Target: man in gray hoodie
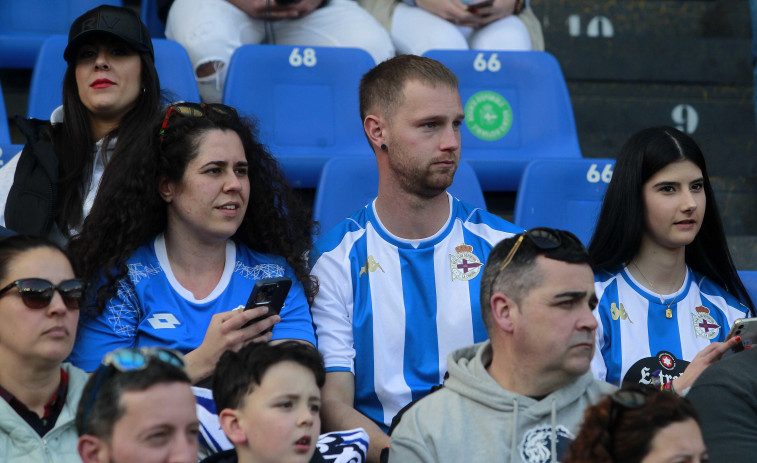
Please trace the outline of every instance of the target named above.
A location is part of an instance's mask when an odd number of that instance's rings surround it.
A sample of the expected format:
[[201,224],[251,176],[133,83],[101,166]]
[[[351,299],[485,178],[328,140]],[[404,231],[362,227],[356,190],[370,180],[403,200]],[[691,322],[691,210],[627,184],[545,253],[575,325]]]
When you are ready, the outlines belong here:
[[597,304],[593,275],[586,250],[577,238],[569,232],[538,227],[502,241],[493,248],[484,269],[480,292],[482,315],[491,340],[451,352],[448,361],[448,378],[441,389],[431,394],[408,409],[391,435],[389,461],[400,463],[471,463],[500,461],[534,463],[558,462],[565,454],[582,420],[584,409],[614,390],[614,386],[594,379],[589,370],[594,348],[594,337],[597,324],[592,312]]

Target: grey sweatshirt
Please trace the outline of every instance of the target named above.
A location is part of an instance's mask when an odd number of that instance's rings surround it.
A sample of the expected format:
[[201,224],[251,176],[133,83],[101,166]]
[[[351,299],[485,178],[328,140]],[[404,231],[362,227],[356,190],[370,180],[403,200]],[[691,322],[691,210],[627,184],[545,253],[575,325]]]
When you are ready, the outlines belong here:
[[617,388],[596,379],[588,372],[569,385],[552,393],[540,400],[516,394],[502,388],[485,370],[492,357],[490,341],[452,351],[448,360],[449,377],[445,382],[445,387],[424,398],[406,412],[391,436],[389,463],[481,463],[502,462],[549,463],[558,462],[566,453],[582,420],[585,408],[594,404]]

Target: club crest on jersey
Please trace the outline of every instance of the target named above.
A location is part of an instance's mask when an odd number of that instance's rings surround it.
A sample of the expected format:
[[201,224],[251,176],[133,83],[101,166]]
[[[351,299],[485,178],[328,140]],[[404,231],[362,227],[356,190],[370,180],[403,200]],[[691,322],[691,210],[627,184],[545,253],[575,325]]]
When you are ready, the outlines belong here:
[[710,310],[702,305],[695,308],[695,313],[691,314],[693,322],[693,325],[696,336],[711,340],[717,337],[721,328],[710,314]]
[[477,256],[473,255],[473,246],[463,244],[455,247],[456,254],[450,254],[451,281],[457,279],[467,281],[476,277],[479,273],[484,264],[481,263]]

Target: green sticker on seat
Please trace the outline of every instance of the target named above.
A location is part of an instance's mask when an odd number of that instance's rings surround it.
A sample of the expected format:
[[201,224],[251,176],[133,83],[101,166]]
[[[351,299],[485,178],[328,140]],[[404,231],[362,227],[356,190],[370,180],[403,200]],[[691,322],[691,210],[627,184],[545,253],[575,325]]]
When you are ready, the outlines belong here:
[[465,108],[465,122],[472,134],[481,139],[488,141],[498,140],[506,135],[512,127],[513,119],[513,112],[511,107],[507,100],[498,93],[491,91],[480,91],[471,96],[466,103]]

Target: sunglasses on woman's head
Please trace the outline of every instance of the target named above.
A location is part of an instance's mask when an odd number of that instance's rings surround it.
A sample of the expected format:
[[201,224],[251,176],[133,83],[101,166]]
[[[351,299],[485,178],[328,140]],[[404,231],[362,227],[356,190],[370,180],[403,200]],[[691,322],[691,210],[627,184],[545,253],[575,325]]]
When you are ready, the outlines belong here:
[[56,285],[47,280],[39,278],[27,278],[14,281],[0,290],[1,297],[16,286],[23,302],[28,308],[35,309],[40,309],[48,307],[51,302],[55,291],[57,290],[61,296],[66,307],[71,310],[78,310],[82,304],[87,285],[82,279],[73,279],[65,280]]
[[166,129],[170,118],[172,114],[179,114],[186,117],[204,117],[209,111],[213,111],[214,113],[229,117],[238,117],[236,110],[232,107],[221,104],[216,104],[184,102],[171,105],[166,112],[159,132],[160,142],[162,142],[166,133]]

